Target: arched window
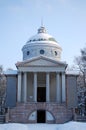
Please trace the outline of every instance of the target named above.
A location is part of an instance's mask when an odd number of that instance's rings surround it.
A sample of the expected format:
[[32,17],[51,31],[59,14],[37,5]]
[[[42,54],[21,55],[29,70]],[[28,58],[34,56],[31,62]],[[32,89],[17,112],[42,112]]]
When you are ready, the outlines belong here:
[[55,56],[59,55],[58,54],[56,50],[55,52]]
[[27,51],[27,55],[31,54],[29,53],[31,52]]

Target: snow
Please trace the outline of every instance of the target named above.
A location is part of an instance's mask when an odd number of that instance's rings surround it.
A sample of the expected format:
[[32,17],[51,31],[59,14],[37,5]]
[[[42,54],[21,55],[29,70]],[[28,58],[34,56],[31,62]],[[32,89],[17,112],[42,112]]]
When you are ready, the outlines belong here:
[[6,75],[17,75],[18,74],[17,70],[8,70],[3,73]]
[[76,122],[72,122],[71,120],[71,122],[63,124],[27,124],[13,123],[4,124],[0,124],[0,130],[86,130],[86,123]]
[[66,71],[67,76],[68,75],[72,75],[79,76],[79,71],[75,70],[70,70]]
[[7,124],[0,124],[0,130],[29,130],[28,126],[23,124],[13,123],[9,123]]

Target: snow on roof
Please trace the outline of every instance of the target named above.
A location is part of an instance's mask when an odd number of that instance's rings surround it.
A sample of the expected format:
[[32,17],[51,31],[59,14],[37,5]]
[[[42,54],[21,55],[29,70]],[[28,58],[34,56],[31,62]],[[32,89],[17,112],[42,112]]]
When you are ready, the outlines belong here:
[[66,73],[68,75],[74,75],[78,76],[79,75],[79,71],[75,70],[67,70]]
[[17,70],[8,70],[3,73],[6,75],[17,75],[18,74]]

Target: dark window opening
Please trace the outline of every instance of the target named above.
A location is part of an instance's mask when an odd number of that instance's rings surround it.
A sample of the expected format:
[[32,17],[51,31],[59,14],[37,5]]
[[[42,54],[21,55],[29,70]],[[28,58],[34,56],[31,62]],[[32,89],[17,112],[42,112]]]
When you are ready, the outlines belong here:
[[55,51],[55,55],[56,57],[58,53],[56,52],[58,51]]
[[37,101],[40,102],[46,102],[46,87],[38,87],[37,90]]
[[44,117],[46,117],[46,113],[45,110],[38,110],[37,113],[37,123],[45,123],[46,122],[46,118]]
[[27,55],[31,54],[29,53],[31,52],[27,51]]
[[40,50],[40,54],[44,54],[44,50]]

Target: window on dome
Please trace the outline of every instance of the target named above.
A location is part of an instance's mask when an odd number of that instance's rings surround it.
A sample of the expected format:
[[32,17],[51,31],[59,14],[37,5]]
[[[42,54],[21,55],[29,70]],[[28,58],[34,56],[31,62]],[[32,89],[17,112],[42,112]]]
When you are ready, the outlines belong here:
[[55,52],[55,56],[59,55],[58,54],[56,50]]
[[58,42],[52,37],[47,40],[51,41]]
[[38,39],[38,41],[41,41],[41,39]]
[[34,38],[33,41],[36,41]]
[[40,40],[43,41],[42,37]]
[[27,55],[31,54],[29,53],[31,52],[27,51]]
[[40,54],[44,54],[44,50],[40,50]]

